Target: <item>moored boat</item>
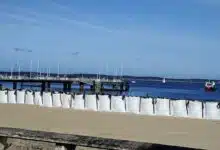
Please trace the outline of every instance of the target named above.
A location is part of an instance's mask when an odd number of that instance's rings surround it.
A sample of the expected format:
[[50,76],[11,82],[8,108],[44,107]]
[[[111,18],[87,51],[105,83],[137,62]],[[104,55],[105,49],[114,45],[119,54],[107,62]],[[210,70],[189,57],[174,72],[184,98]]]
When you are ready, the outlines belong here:
[[214,81],[208,81],[206,82],[205,83],[205,91],[215,91],[216,89],[216,85]]
[[166,83],[166,79],[164,78],[163,77],[162,83]]

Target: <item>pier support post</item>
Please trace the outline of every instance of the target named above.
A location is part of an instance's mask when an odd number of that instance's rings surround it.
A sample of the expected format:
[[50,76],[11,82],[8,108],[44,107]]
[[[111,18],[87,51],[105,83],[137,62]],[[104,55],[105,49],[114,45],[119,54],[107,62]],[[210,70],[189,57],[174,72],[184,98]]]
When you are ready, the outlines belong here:
[[13,89],[16,90],[17,88],[17,82],[13,82]]
[[46,89],[46,82],[43,81],[41,85],[41,91],[45,91]]
[[101,91],[101,82],[93,82],[95,83],[94,88],[95,86],[95,93],[100,93]]
[[94,84],[90,86],[90,91],[94,92]]
[[23,82],[20,83],[20,88],[23,89]]
[[70,81],[67,85],[67,88],[68,92],[71,92],[72,84]]
[[80,92],[83,93],[84,91],[84,83],[82,82],[79,83],[80,87]]
[[129,83],[130,82],[125,82],[125,91],[129,91],[130,88]]
[[65,81],[63,84],[63,91],[66,92],[67,92],[68,86],[68,85]]
[[50,82],[46,82],[46,89],[47,91],[50,90],[51,85]]
[[112,86],[113,91],[114,90],[116,89],[116,85],[114,83]]
[[121,94],[124,90],[124,83],[122,81],[120,84],[120,92]]
[[104,86],[102,82],[100,85],[100,90],[103,94],[104,90]]

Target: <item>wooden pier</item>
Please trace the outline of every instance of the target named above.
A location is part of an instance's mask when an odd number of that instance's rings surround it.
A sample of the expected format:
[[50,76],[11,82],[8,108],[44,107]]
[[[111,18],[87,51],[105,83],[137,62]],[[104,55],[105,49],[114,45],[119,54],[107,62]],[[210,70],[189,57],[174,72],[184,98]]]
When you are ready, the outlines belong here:
[[[84,86],[86,85],[90,86],[90,90],[93,92],[98,93],[108,91],[124,92],[129,90],[129,84],[126,80],[120,79],[109,79],[99,78],[101,79],[93,78],[87,78],[83,77],[79,78],[69,77],[61,77],[55,76],[57,77],[52,76],[48,77],[48,76],[22,76],[21,75],[17,76],[9,76],[1,75],[0,73],[0,83],[5,82],[12,83],[13,87],[14,90],[18,89],[19,82],[21,86],[28,83],[30,86],[37,83],[40,84],[41,91],[46,91],[51,90],[51,84],[57,83],[63,85],[63,91],[66,92],[70,92],[72,89],[72,85],[79,85],[79,90],[80,92],[84,92]],[[105,88],[105,86],[112,87],[110,88]]]

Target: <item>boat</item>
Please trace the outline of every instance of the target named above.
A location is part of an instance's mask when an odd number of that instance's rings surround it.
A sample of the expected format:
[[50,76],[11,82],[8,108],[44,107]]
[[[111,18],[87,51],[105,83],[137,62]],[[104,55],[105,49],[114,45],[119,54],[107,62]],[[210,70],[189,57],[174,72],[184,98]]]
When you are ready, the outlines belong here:
[[133,83],[133,84],[137,82],[134,80],[132,80],[131,83]]
[[162,83],[166,83],[166,79],[164,78],[163,77]]
[[214,81],[206,81],[205,84],[205,91],[215,91],[216,89],[216,85]]

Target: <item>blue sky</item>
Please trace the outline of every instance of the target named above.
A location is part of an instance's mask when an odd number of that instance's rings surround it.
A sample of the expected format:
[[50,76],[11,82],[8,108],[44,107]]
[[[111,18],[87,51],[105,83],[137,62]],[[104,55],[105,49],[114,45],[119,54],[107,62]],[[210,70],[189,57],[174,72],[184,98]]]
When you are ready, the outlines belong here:
[[[51,72],[56,72],[58,62],[60,65],[60,72],[69,72],[102,73],[115,74],[120,72],[120,68],[123,68],[123,74],[154,76],[178,77],[189,78],[220,78],[220,59],[218,59],[220,55],[220,1],[216,0],[130,0],[68,0],[64,1],[60,0],[0,0],[0,49],[1,53],[0,68],[4,70],[10,70],[9,68],[19,62],[22,70],[29,70],[31,59],[35,71],[39,60],[41,69],[51,68]],[[15,47],[27,49],[32,49],[31,53],[13,51]],[[79,55],[71,55],[75,52],[79,52]]]

